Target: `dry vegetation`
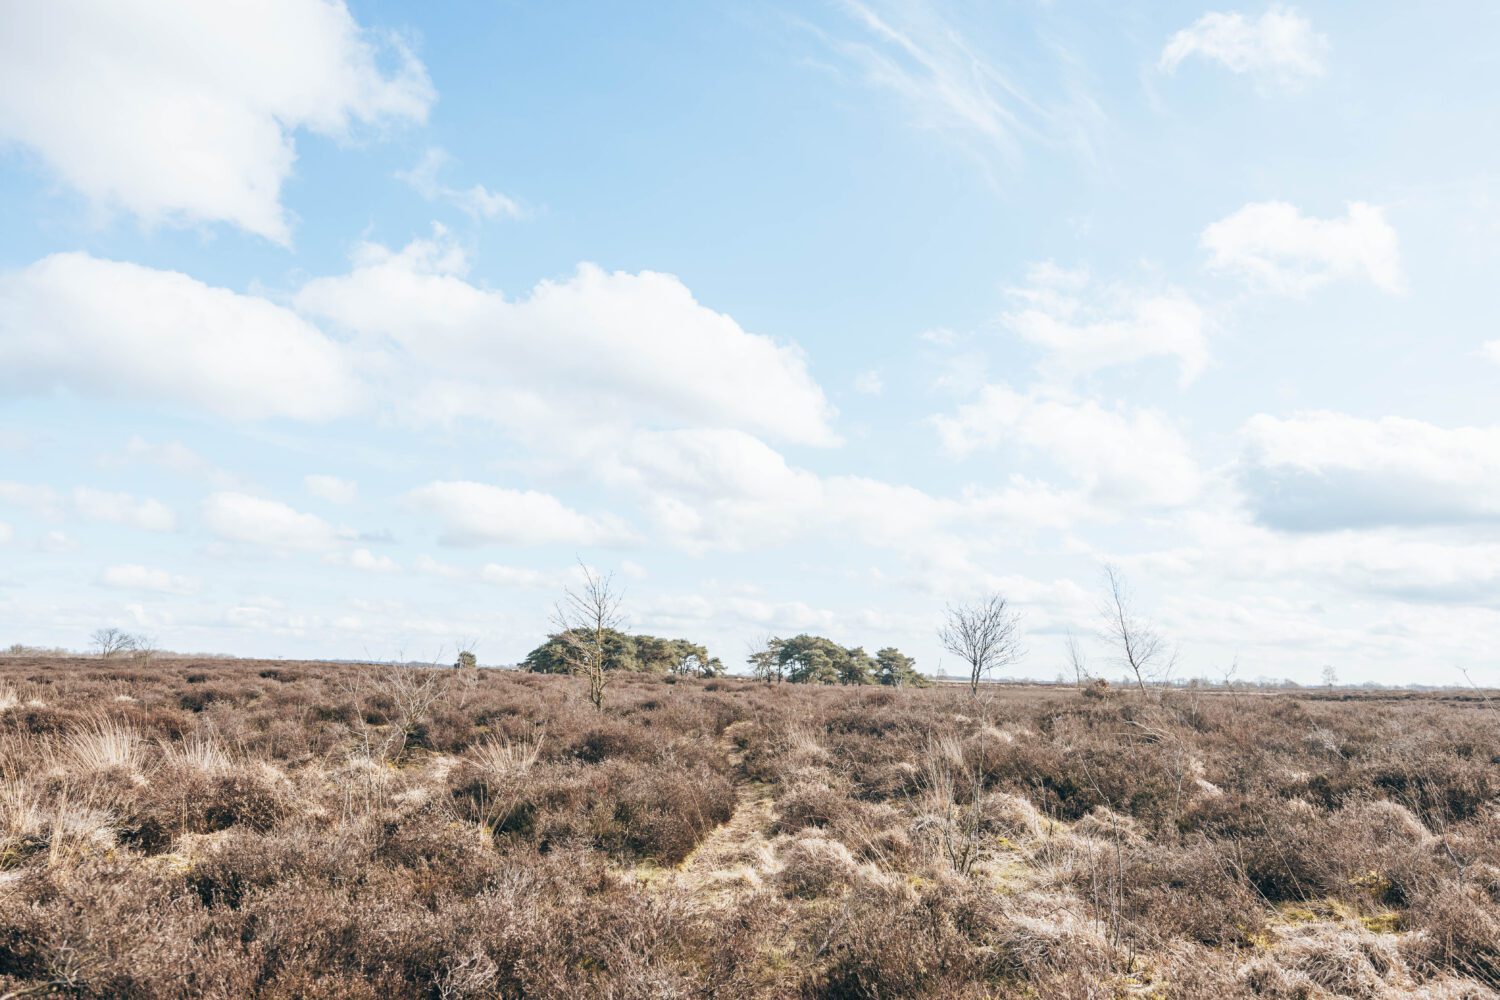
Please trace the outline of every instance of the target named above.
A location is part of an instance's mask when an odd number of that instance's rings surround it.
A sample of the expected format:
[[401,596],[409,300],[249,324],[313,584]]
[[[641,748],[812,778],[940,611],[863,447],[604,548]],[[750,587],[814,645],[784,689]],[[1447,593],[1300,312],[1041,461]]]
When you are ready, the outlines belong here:
[[1495,997],[1500,986],[1500,715],[1482,699],[1073,690],[817,688],[716,679],[617,676],[602,714],[581,679],[492,671],[158,660],[151,664],[0,658],[0,997],[439,998],[496,997]]

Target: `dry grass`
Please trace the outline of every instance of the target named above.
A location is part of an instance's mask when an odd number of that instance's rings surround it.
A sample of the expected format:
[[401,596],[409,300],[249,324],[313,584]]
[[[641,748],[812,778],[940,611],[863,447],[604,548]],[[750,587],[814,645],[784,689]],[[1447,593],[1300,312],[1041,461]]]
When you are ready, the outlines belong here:
[[1500,721],[1483,701],[1420,695],[1347,699],[1176,691],[1164,695],[1034,688],[967,691],[769,686],[732,679],[617,677],[602,717],[572,677],[161,658],[149,663],[0,658],[0,994],[141,998],[838,997],[1495,997],[1500,986]]

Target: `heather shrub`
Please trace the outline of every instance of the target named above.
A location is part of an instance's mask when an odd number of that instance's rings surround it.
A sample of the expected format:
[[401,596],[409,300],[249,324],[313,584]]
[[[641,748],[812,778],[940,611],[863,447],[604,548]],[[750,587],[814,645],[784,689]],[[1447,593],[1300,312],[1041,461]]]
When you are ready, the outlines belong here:
[[1476,887],[1448,879],[1416,903],[1407,914],[1404,922],[1416,933],[1404,941],[1406,957],[1414,964],[1433,972],[1450,971],[1500,989],[1500,919],[1493,900]]
[[777,883],[787,894],[811,898],[836,892],[852,883],[857,873],[857,864],[847,847],[838,841],[816,836],[804,836],[790,842],[781,855],[782,868],[777,877]]
[[[115,663],[0,660],[0,995],[455,998],[1101,997],[1127,995],[1244,997],[1421,996],[1478,1000],[1500,986],[1500,732],[1488,703],[1442,695],[1168,693],[1001,687],[981,692],[766,684],[737,679],[619,675],[600,714],[577,678],[535,674],[247,661]],[[944,845],[972,850],[973,865],[955,866]]]

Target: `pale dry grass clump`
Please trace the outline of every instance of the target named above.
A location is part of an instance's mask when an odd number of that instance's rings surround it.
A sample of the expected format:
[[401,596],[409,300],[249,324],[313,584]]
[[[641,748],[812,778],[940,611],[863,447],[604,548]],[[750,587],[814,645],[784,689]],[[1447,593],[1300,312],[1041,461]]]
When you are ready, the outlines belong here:
[[493,736],[486,737],[469,750],[465,758],[488,775],[501,779],[519,779],[524,777],[536,763],[541,753],[544,738],[540,735],[534,740],[514,740]]
[[34,859],[42,859],[49,868],[66,866],[115,847],[117,819],[110,810],[99,802],[62,790],[48,796],[23,782],[11,779],[0,783],[0,871],[17,869]]
[[97,716],[89,722],[67,734],[62,743],[63,753],[71,765],[84,772],[119,771],[139,776],[146,763],[145,745],[139,731],[129,723],[106,716]]
[[210,733],[196,732],[181,741],[159,741],[160,761],[164,768],[190,770],[204,775],[215,776],[229,773],[239,765]]
[[[1274,946],[1267,959],[1283,973],[1281,989],[1295,988],[1302,983],[1309,983],[1336,996],[1367,1000],[1407,996],[1412,984],[1395,943],[1358,927],[1315,925],[1300,927]],[[1277,978],[1273,973],[1262,973],[1269,981]]]

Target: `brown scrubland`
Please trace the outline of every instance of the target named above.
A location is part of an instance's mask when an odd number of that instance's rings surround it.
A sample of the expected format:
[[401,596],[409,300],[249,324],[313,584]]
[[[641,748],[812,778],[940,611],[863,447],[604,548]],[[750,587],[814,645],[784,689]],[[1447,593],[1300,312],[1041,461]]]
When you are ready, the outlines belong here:
[[1297,693],[1003,686],[907,688],[770,684],[743,679],[618,675],[600,712],[581,678],[507,671],[158,658],[154,660],[0,657],[0,996],[281,998],[1244,997],[1500,997],[1500,707],[1477,694]]

